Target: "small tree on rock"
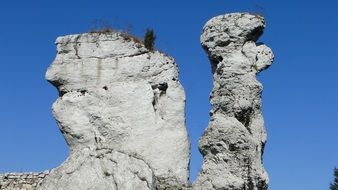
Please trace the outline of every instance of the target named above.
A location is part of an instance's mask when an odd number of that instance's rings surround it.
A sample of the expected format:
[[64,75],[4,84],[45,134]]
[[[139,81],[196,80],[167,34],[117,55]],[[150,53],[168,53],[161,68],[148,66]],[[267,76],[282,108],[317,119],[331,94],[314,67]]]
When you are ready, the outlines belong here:
[[333,182],[333,183],[330,184],[330,189],[333,190],[338,190],[338,170],[335,166],[334,172],[334,176],[335,178]]
[[144,44],[147,49],[151,51],[154,51],[155,45],[155,43],[156,37],[153,29],[147,29],[144,37]]

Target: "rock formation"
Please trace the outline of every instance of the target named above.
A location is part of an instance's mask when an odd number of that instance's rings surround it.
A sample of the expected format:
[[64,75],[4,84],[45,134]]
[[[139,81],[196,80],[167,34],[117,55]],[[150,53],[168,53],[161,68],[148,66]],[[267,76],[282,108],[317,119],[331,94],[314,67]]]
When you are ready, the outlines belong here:
[[181,186],[188,184],[189,143],[185,125],[185,95],[182,87],[178,80],[178,70],[173,58],[158,52],[149,52],[142,43],[135,38],[126,34],[117,32],[97,32],[60,37],[56,40],[57,48],[57,55],[53,63],[48,69],[46,77],[58,90],[60,95],[53,107],[53,113],[70,149],[70,156],[60,167],[53,169],[40,186],[39,190],[68,189],[66,190],[91,189],[109,190],[116,189],[150,189]]
[[262,33],[265,26],[264,20],[261,16],[241,13],[235,13],[215,17],[208,21],[204,27],[201,42],[211,61],[214,81],[210,99],[212,106],[210,123],[199,142],[199,148],[204,158],[202,168],[194,185],[194,189],[224,189],[247,190],[267,190],[268,178],[267,174],[262,165],[262,157],[266,140],[266,133],[261,108],[261,100],[262,86],[256,79],[256,74],[270,66],[273,60],[273,55],[271,49],[264,45],[255,43],[258,38]]
[[201,38],[201,42],[211,61],[214,83],[210,99],[212,106],[210,123],[199,143],[199,147],[204,159],[202,169],[192,187],[188,185],[190,146],[185,126],[185,96],[184,91],[178,79],[178,70],[173,58],[157,51],[150,51],[136,38],[122,32],[105,31],[60,37],[56,40],[57,55],[53,63],[48,69],[45,77],[58,89],[59,97],[53,105],[53,112],[59,128],[69,146],[70,154],[66,161],[58,167],[42,173],[12,174],[0,174],[0,190],[10,189],[37,190],[184,190],[266,190],[268,186],[268,177],[262,165],[262,158],[266,137],[261,108],[262,85],[256,80],[256,74],[271,65],[273,58],[272,51],[265,45],[255,43],[265,27],[264,19],[260,16],[240,13],[234,13],[215,17],[206,23]]

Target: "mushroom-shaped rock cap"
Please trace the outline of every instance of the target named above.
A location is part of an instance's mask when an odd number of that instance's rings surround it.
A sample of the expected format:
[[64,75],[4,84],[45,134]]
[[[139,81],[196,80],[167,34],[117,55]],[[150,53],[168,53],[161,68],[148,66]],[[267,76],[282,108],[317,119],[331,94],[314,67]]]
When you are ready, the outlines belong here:
[[221,47],[227,46],[231,44],[238,45],[244,44],[247,41],[256,41],[263,31],[265,27],[265,23],[264,18],[258,15],[251,14],[247,13],[232,13],[218,16],[213,18],[206,23],[203,29],[203,33],[200,38],[203,47],[210,50],[218,46]]
[[207,52],[212,65],[213,72],[218,64],[218,63],[222,62],[229,67],[238,71],[238,73],[247,73],[253,71],[257,73],[265,69],[270,66],[273,60],[274,56],[270,48],[263,44],[256,44],[257,39],[261,36],[265,27],[265,22],[262,16],[245,13],[232,13],[214,17],[205,24],[200,40],[203,47]]

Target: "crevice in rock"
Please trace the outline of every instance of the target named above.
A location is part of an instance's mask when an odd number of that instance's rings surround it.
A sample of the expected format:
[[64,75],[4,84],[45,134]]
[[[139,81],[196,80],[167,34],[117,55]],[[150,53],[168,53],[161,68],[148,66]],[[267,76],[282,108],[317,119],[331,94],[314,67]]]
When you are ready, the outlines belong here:
[[253,109],[250,107],[251,108],[243,109],[239,112],[235,113],[235,118],[244,125],[251,135],[252,133],[252,132],[250,128],[251,118],[252,120]]
[[[160,100],[163,95],[165,95],[168,88],[168,84],[166,82],[162,82],[162,83],[151,85],[151,87],[153,91],[153,99],[152,103],[154,110],[155,114],[157,112]],[[160,117],[163,119],[163,116]]]
[[57,53],[59,54],[67,54],[72,51],[69,50],[62,50]]
[[79,43],[78,42],[78,41],[81,36],[82,35],[78,35],[75,39],[74,42],[73,47],[75,51],[75,57],[76,55],[77,59],[81,59],[81,58],[78,53],[78,46],[82,45]]
[[264,26],[261,26],[257,27],[249,33],[246,37],[247,41],[257,41],[259,37],[263,35],[264,31],[262,30],[264,30]]
[[133,57],[135,57],[146,54],[147,53],[149,53],[149,51],[142,51],[138,52],[134,54],[123,56],[117,57],[120,58]]
[[79,92],[82,93],[80,94],[84,96],[87,92],[88,94],[88,91],[84,89],[83,90],[79,90]]
[[157,112],[158,100],[158,96],[156,92],[154,91],[153,99],[152,104],[155,114]]
[[146,183],[147,187],[150,189],[152,189],[152,187],[146,179],[145,177],[140,176],[138,172],[133,172],[135,176],[137,176],[138,179]]
[[165,93],[168,88],[168,84],[165,82],[161,83],[160,83],[157,88],[162,92]]

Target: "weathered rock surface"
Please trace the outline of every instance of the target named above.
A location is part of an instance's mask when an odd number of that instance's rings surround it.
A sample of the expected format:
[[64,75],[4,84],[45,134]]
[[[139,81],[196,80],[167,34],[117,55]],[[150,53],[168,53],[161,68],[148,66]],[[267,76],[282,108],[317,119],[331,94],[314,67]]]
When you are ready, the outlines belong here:
[[210,99],[212,106],[210,123],[199,142],[199,147],[204,159],[202,169],[192,187],[188,185],[189,143],[185,125],[185,96],[184,91],[178,79],[178,70],[173,58],[158,52],[150,52],[135,38],[123,33],[115,32],[98,32],[60,37],[56,40],[57,55],[53,63],[48,69],[45,77],[59,90],[59,97],[53,105],[53,113],[60,129],[69,146],[70,154],[66,161],[58,167],[42,173],[12,174],[0,174],[0,190],[115,190],[266,190],[268,186],[268,177],[262,165],[262,158],[266,137],[261,108],[262,85],[255,79],[257,74],[271,65],[273,60],[273,54],[270,48],[261,43],[256,44],[257,39],[262,33],[265,26],[264,19],[260,16],[241,13],[234,13],[215,17],[206,23],[201,38],[201,42],[211,61],[214,83]]
[[37,188],[45,177],[49,174],[49,170],[44,172],[36,173],[11,173],[1,174],[0,177],[0,190],[33,190]]
[[47,72],[46,77],[59,91],[60,96],[53,106],[53,113],[70,149],[70,157],[59,167],[52,170],[38,189],[42,190],[65,189],[69,190],[110,189],[150,189],[182,186],[188,184],[189,143],[185,125],[185,95],[182,87],[178,80],[178,70],[173,58],[158,52],[150,52],[143,45],[134,38],[125,34],[116,32],[90,33],[66,36],[57,39],[57,56]]
[[257,15],[238,13],[234,13],[215,17],[208,21],[204,27],[201,37],[201,42],[211,61],[214,81],[213,88],[210,98],[212,106],[210,123],[199,143],[199,148],[204,158],[202,168],[197,179],[194,184],[194,189],[199,190],[217,189],[248,190],[265,190],[268,186],[268,176],[262,165],[262,157],[266,140],[266,133],[261,108],[261,100],[262,86],[256,79],[256,74],[270,66],[273,60],[273,53],[266,45],[254,43],[262,33],[265,26],[264,19]]

